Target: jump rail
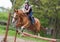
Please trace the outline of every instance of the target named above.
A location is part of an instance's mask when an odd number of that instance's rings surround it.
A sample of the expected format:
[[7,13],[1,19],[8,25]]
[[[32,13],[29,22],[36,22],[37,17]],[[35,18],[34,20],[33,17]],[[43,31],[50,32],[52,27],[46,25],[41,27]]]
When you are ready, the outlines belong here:
[[47,38],[35,35],[29,34],[25,32],[23,32],[23,36],[27,36],[35,38],[38,38],[44,40],[48,40],[50,42],[56,42],[56,39]]

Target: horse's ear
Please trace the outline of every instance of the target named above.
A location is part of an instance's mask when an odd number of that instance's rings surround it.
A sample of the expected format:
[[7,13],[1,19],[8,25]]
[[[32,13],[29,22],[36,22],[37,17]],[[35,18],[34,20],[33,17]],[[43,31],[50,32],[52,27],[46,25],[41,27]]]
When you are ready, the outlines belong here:
[[18,10],[16,9],[14,9],[14,12],[18,12]]

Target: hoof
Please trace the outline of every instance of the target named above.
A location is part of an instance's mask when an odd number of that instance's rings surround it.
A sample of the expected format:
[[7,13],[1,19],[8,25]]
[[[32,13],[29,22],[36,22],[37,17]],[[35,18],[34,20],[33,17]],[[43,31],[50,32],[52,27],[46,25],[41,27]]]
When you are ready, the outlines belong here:
[[20,32],[18,32],[18,35],[20,35]]
[[20,31],[18,31],[19,36],[22,32]]
[[25,35],[23,33],[19,36],[23,37]]

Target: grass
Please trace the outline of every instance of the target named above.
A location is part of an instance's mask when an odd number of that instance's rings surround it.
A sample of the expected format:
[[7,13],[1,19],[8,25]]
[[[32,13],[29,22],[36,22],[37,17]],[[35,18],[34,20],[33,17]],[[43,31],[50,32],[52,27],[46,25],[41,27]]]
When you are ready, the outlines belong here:
[[[19,35],[18,34],[18,38],[21,38],[27,40],[32,40],[36,42],[48,42],[48,41],[35,38],[27,37],[22,37]],[[0,25],[0,35],[4,35],[5,34],[5,30],[6,26]],[[15,31],[13,30],[9,30],[8,35],[10,36],[14,36],[15,35]],[[10,26],[10,28],[11,28],[11,27]]]

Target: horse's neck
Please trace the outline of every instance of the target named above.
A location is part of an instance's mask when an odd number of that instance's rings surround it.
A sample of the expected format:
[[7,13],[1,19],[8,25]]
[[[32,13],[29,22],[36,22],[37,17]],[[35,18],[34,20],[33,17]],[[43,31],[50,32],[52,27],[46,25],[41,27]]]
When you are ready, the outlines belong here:
[[19,10],[21,20],[25,21],[29,19],[28,18],[27,14],[26,14],[21,10]]
[[24,13],[21,17],[24,19],[24,18],[28,18],[27,14]]

